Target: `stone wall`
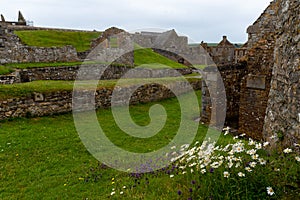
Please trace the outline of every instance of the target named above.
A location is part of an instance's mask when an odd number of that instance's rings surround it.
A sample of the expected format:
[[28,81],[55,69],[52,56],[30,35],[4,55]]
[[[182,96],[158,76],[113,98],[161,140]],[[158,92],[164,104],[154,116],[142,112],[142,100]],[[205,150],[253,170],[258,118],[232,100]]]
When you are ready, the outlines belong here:
[[77,53],[75,48],[71,46],[57,47],[49,47],[51,48],[40,47],[26,46],[20,41],[19,37],[14,34],[12,30],[0,23],[0,64],[10,63],[31,62],[31,63],[38,62],[71,62],[78,61]]
[[[241,91],[241,87],[240,83],[242,79],[247,73],[247,67],[245,63],[238,63],[240,64],[218,66],[218,70],[222,78],[223,82],[219,84],[224,84],[225,89],[226,93],[226,103],[227,101],[226,110],[226,114],[225,125],[234,128],[238,128],[239,114],[240,101]],[[211,111],[212,105],[212,98],[208,88],[208,84],[214,84],[214,80],[210,77],[216,77],[215,67],[208,67],[204,69],[202,85],[202,104],[201,121],[208,124],[210,122],[212,115]],[[222,107],[224,103],[220,102]],[[221,100],[223,99],[218,99]]]
[[220,65],[227,65],[234,64],[235,62],[235,53],[236,47],[232,43],[228,41],[227,36],[223,36],[223,39],[219,42],[217,46],[208,46],[208,44],[203,42],[201,42],[201,46],[208,52],[215,64]]
[[101,36],[91,42],[90,54],[88,54],[87,59],[107,63],[116,63],[125,65],[130,66],[134,66],[134,47],[131,38],[130,34],[121,29],[115,27],[111,27],[103,32]]
[[[282,141],[275,145],[281,144],[286,147],[290,147],[295,143],[299,143],[300,137],[300,63],[300,34],[299,30],[300,22],[300,2],[297,0],[274,0],[268,7],[255,23],[248,28],[249,39],[246,45],[236,52],[242,56],[235,55],[246,63],[244,67],[238,70],[227,67],[223,69],[218,67],[225,84],[227,99],[227,110],[226,123],[230,126],[238,127],[238,132],[243,133],[250,137],[261,140],[273,141],[275,140],[269,140],[273,134],[279,136],[275,141]],[[210,119],[211,97],[208,95],[205,83],[203,83],[203,105],[202,120],[207,121]],[[235,81],[229,76],[236,75]],[[238,124],[231,124],[235,122]]]
[[239,132],[244,133],[253,138],[258,139],[262,139],[262,131],[264,122],[266,107],[267,109],[267,102],[269,97],[270,85],[272,74],[273,62],[274,64],[273,55],[275,42],[274,35],[275,34],[269,33],[259,40],[252,48],[248,50],[247,59],[248,74],[242,79],[241,84],[241,93],[239,115]]
[[271,84],[271,88],[268,101],[264,127],[263,131],[263,135],[266,140],[270,140],[271,135],[283,136],[278,139],[282,140],[282,144],[287,147],[291,147],[295,143],[300,143],[300,8],[300,2],[297,0],[280,0],[277,2],[278,6],[278,11],[274,14],[277,16],[276,25],[277,32],[276,33],[276,39],[274,55],[273,74]]
[[29,82],[39,80],[75,80],[77,77],[77,72],[80,68],[89,67],[90,70],[95,70],[102,67],[107,68],[102,75],[100,79],[102,80],[119,79],[123,77],[126,73],[130,71],[129,78],[142,78],[146,76],[155,78],[170,77],[174,77],[178,76],[178,72],[183,75],[191,74],[193,72],[191,68],[185,68],[173,70],[171,69],[152,69],[136,68],[132,68],[124,66],[118,66],[112,65],[108,67],[105,65],[80,65],[78,66],[74,66],[66,67],[68,66],[58,67],[31,68],[27,69],[20,69],[15,72],[15,76],[0,76],[0,84],[3,79],[3,83],[10,84],[18,82]]
[[16,76],[12,75],[0,75],[0,85],[3,84],[12,84],[16,82]]
[[[61,113],[72,112],[72,91],[56,91],[58,92],[44,93],[33,93],[27,97],[13,98],[5,100],[0,100],[0,120],[19,117],[26,117],[39,116],[52,115]],[[174,94],[165,86],[158,84],[147,84],[138,88],[131,97],[131,104],[143,103],[162,100],[167,98],[174,97]],[[106,88],[102,88],[97,90],[95,96],[95,108],[106,108],[110,107],[111,103],[111,97],[113,89]],[[175,88],[183,94],[184,93],[189,92],[187,85],[190,84],[187,82],[175,82],[168,84],[168,87]],[[199,90],[201,87],[201,81],[193,81],[191,84],[195,90]],[[125,93],[130,90],[131,85],[120,89]],[[117,100],[120,104],[124,103],[124,99],[120,98],[122,99]],[[87,91],[76,91],[85,95]]]
[[247,47],[251,48],[262,38],[266,35],[270,33],[274,33],[275,31],[277,16],[276,14],[279,7],[278,5],[278,1],[277,0],[273,0],[270,4],[259,17],[251,26],[249,26],[247,30],[248,36]]

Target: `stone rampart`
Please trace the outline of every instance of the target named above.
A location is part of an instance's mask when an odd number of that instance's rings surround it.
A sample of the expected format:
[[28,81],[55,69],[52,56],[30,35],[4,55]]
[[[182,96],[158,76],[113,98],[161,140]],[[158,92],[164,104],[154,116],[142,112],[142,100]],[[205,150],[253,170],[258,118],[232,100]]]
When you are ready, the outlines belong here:
[[[8,99],[0,101],[0,120],[19,117],[30,117],[51,115],[70,112],[72,111],[72,91],[55,91],[57,92],[41,93],[33,93],[27,97],[13,98]],[[168,87],[160,84],[146,84],[140,87],[135,91],[131,97],[130,103],[133,104],[143,103],[162,100],[163,99],[174,97],[174,95],[169,88],[175,88],[183,94],[189,92],[188,85],[190,84],[187,82],[183,82],[177,81],[168,84]],[[107,108],[111,106],[111,98],[113,89],[109,88],[102,88],[96,90],[95,97],[95,108]],[[194,81],[190,83],[195,90],[199,90],[201,87],[201,81]],[[132,86],[128,86],[120,89],[124,93],[129,92]],[[125,104],[124,99],[115,99],[121,104]],[[77,91],[82,95],[86,95],[87,92],[82,90]]]

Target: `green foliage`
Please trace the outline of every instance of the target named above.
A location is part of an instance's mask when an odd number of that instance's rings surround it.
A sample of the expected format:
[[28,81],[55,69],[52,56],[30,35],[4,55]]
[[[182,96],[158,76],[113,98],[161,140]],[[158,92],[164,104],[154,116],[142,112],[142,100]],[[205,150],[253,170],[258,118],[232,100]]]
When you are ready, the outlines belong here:
[[15,31],[15,34],[19,36],[21,39],[21,41],[27,45],[31,46],[46,47],[50,47],[54,46],[59,47],[70,45],[74,46],[77,50],[78,52],[82,52],[87,50],[90,48],[90,44],[92,40],[100,36],[101,32],[77,32],[67,31],[47,30],[36,30],[32,31]]
[[284,139],[284,135],[282,131],[277,131],[276,133],[279,140],[279,141],[283,141]]

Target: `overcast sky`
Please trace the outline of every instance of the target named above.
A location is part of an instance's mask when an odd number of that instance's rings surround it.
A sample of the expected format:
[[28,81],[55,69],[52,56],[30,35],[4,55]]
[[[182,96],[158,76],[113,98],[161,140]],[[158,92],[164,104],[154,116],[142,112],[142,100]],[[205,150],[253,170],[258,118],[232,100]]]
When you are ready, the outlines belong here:
[[246,28],[255,21],[269,4],[272,0],[80,0],[0,0],[0,11],[5,17],[7,21],[17,20],[17,13],[20,9],[26,20],[33,21],[35,26],[68,28],[94,30],[104,30],[109,27],[114,26],[130,31],[147,28],[175,29],[177,32],[187,36],[192,40],[196,42],[206,41],[207,42],[219,42],[223,35],[227,35],[229,40],[234,43],[247,41]]

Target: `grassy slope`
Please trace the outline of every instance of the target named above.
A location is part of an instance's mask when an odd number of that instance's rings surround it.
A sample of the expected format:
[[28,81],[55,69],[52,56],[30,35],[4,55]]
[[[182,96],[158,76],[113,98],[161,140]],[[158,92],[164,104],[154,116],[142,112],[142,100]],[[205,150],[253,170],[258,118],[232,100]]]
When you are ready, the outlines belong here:
[[167,66],[174,68],[185,68],[187,67],[179,63],[173,61],[157,53],[150,49],[138,49],[134,51],[135,65],[137,66],[144,65],[141,67],[154,68],[164,68]]
[[[90,46],[90,43],[92,39],[99,37],[100,32],[69,32],[67,31],[41,30],[36,31],[14,31],[21,39],[24,43],[30,46],[38,46],[43,47],[60,46],[71,45],[75,47],[79,52],[87,50]],[[153,68],[165,68],[164,64],[173,68],[183,68],[187,67],[162,56],[154,52],[150,49],[137,49],[134,54],[135,58],[135,65],[139,66],[144,64],[144,67]],[[17,64],[16,66],[19,68],[35,67],[52,66],[59,66],[55,65],[46,63],[36,64]],[[65,63],[61,63],[61,65],[70,65]],[[70,63],[73,64],[79,64],[77,63]]]
[[82,52],[89,49],[91,40],[96,38],[99,37],[100,33],[98,32],[78,32],[60,31],[50,30],[52,31],[44,30],[37,30],[33,31],[15,31],[15,34],[19,36],[24,43],[30,46],[49,47],[55,46],[59,47],[63,46],[70,45],[74,46],[77,50],[78,52]]

